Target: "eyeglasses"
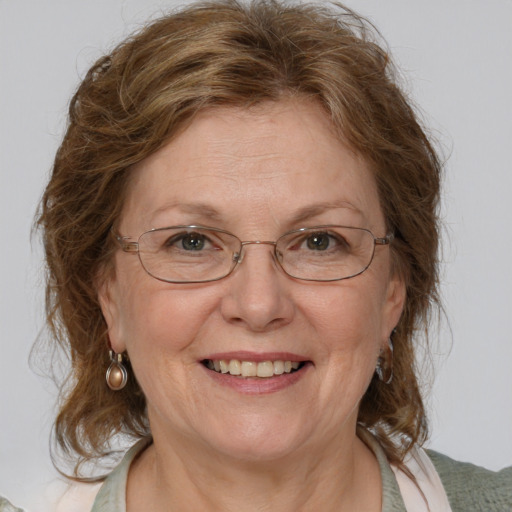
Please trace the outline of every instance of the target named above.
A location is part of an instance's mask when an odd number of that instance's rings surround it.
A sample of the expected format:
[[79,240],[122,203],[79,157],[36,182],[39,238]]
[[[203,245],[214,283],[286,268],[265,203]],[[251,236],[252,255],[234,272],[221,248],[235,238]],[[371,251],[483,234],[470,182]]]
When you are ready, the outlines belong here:
[[388,245],[393,241],[394,235],[390,234],[383,238],[376,238],[371,231],[361,228],[332,225],[327,225],[304,228],[287,232],[274,241],[243,241],[233,234],[221,229],[192,225],[187,226],[174,226],[149,230],[140,235],[137,242],[130,241],[130,237],[115,235],[123,251],[130,253],[137,253],[143,267],[148,274],[159,280],[171,283],[197,283],[215,281],[228,276],[242,261],[244,256],[243,247],[251,244],[272,245],[274,258],[286,274],[297,279],[309,281],[336,281],[351,278],[364,272],[370,266],[377,245]]

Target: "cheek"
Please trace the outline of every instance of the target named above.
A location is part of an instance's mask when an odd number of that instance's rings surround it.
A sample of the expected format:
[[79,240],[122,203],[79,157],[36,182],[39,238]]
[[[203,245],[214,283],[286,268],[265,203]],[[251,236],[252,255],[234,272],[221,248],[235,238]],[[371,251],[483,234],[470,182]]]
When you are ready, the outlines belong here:
[[[374,279],[364,279],[365,273],[353,279],[320,288],[303,297],[301,311],[307,316],[318,331],[323,333],[326,338],[330,339],[338,334],[340,338],[340,342],[352,340],[354,342],[371,338],[378,340],[384,309],[384,287]],[[373,277],[369,273],[368,277]]]
[[200,355],[201,344],[196,340],[201,340],[203,327],[212,313],[214,300],[209,294],[178,290],[155,280],[156,286],[152,283],[147,287],[138,286],[136,295],[127,300],[124,308],[125,342],[135,377],[153,407],[171,402],[175,404],[188,402],[184,383],[191,387],[193,380],[193,373]]
[[130,285],[125,291],[121,315],[123,319],[125,342],[130,356],[144,358],[155,357],[167,359],[187,348],[198,336],[206,321],[214,313],[218,300],[209,289],[195,290],[190,287],[185,288],[158,281],[152,278],[146,279],[144,275],[139,281]]
[[[311,325],[315,328],[315,337],[318,344],[315,348],[319,364],[323,369],[324,389],[338,389],[343,385],[346,392],[354,393],[354,399],[365,391],[373,374],[382,340],[382,329],[384,294],[381,286],[377,285],[374,279],[359,279],[359,283],[346,281],[335,287],[326,287],[317,297],[316,301],[309,299],[306,313]],[[364,274],[357,277],[363,278]]]

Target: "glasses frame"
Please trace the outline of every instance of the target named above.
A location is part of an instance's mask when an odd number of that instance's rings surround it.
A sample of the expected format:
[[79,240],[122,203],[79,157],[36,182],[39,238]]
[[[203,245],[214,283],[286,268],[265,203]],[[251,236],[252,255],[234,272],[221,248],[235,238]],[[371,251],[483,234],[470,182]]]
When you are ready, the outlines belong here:
[[[339,225],[331,225],[324,225],[305,227],[288,231],[283,234],[274,241],[257,240],[251,241],[242,241],[239,237],[228,231],[218,228],[201,225],[180,225],[155,228],[145,231],[138,236],[137,241],[131,241],[132,237],[120,235],[112,231],[113,235],[123,252],[137,254],[141,265],[148,275],[160,281],[176,284],[192,284],[212,282],[218,281],[227,277],[238,267],[243,260],[245,254],[243,248],[247,245],[274,245],[273,255],[274,259],[284,273],[291,278],[304,281],[325,282],[331,282],[345,280],[358,276],[367,270],[371,264],[374,258],[376,246],[386,246],[391,244],[395,237],[393,233],[389,233],[384,237],[376,237],[369,229],[351,226]],[[149,271],[144,264],[139,251],[139,242],[142,237],[148,233],[159,231],[169,230],[167,229],[199,229],[212,231],[225,234],[234,237],[240,244],[240,251],[234,253],[231,267],[228,273],[214,279],[187,281],[179,281],[166,279],[156,276]],[[284,237],[292,234],[323,229],[338,228],[361,230],[370,234],[373,238],[374,243],[371,257],[367,265],[360,271],[352,275],[340,278],[322,279],[306,278],[298,277],[288,272],[282,265],[277,249],[278,242]]]

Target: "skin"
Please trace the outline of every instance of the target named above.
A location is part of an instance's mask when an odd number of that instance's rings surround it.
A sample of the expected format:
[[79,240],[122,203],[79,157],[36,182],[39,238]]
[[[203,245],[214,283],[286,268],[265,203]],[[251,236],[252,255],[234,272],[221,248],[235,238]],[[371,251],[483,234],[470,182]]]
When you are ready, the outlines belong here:
[[[380,472],[372,452],[355,436],[358,406],[373,376],[379,352],[401,315],[405,294],[403,283],[390,273],[390,249],[378,246],[372,264],[363,274],[351,279],[327,283],[299,281],[284,274],[273,259],[271,245],[248,245],[243,261],[229,277],[217,282],[185,285],[161,282],[146,274],[136,256],[118,251],[115,257],[115,276],[100,288],[100,300],[114,351],[128,352],[136,377],[147,398],[149,418],[154,442],[131,467],[127,492],[127,511],[146,509],[158,510],[189,510],[192,503],[197,510],[351,510],[381,510]],[[366,163],[337,139],[323,111],[315,103],[285,100],[251,109],[218,108],[201,113],[184,132],[133,169],[118,232],[136,240],[141,233],[152,228],[183,224],[201,224],[229,230],[243,240],[274,240],[289,229],[326,224],[340,224],[368,228],[379,238],[386,234],[375,181]],[[288,351],[312,362],[296,382],[274,393],[246,393],[218,384],[199,362],[211,354],[241,350],[255,354]]]

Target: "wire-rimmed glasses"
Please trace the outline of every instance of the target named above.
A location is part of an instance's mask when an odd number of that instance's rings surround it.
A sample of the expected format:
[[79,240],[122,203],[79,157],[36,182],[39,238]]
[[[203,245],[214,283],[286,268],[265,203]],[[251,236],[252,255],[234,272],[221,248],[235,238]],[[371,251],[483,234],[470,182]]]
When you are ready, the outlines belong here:
[[364,272],[371,264],[377,245],[389,245],[394,237],[391,233],[382,238],[375,237],[372,232],[364,228],[334,225],[326,225],[303,228],[287,232],[274,241],[242,241],[236,235],[221,229],[197,225],[183,225],[152,229],[141,234],[137,241],[130,241],[130,237],[115,235],[123,251],[130,253],[137,253],[143,267],[148,274],[159,280],[171,283],[199,283],[219,280],[228,276],[242,262],[244,255],[244,246],[252,244],[264,244],[273,246],[274,259],[286,274],[296,279],[311,281],[335,281],[352,278]]

